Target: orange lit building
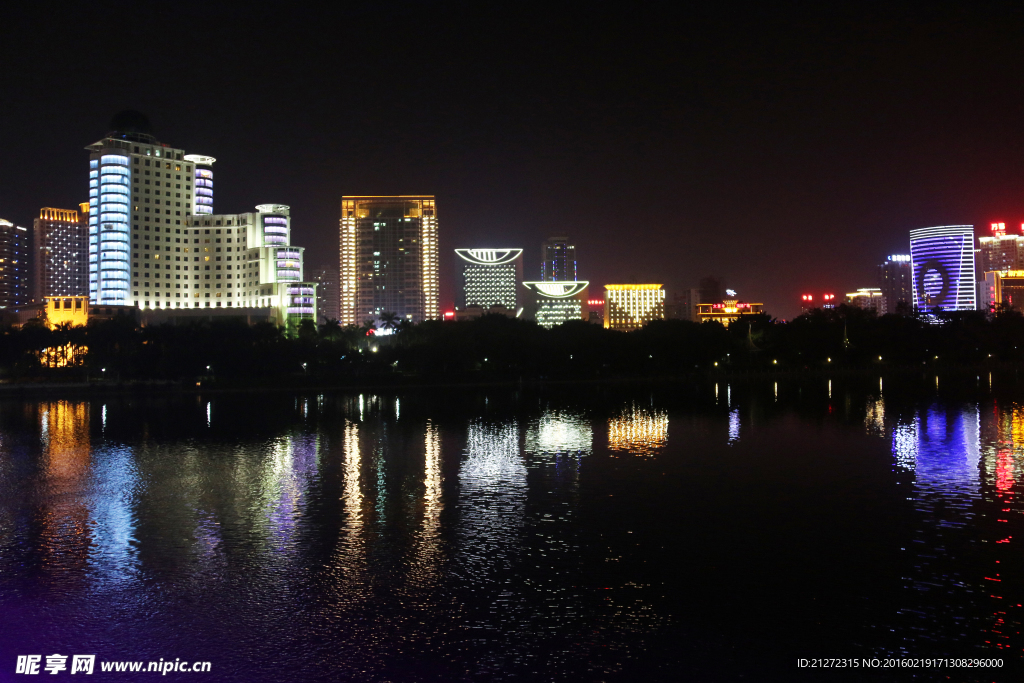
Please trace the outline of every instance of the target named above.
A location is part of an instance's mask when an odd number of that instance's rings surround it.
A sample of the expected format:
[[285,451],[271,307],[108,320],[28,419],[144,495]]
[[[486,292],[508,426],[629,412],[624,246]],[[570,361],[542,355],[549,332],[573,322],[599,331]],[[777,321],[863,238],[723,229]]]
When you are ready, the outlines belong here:
[[369,319],[377,319],[385,312],[396,314],[400,319],[418,322],[440,318],[438,227],[434,195],[400,195],[396,196],[346,196],[342,198],[339,241],[340,320],[342,324],[360,324]]
[[622,331],[628,331],[639,329],[652,320],[663,320],[665,316],[665,292],[660,284],[605,284],[604,315],[604,328]]
[[81,203],[81,211],[55,208],[43,208],[33,226],[33,248],[35,259],[33,290],[33,301],[40,302],[44,297],[61,296],[88,296],[88,237],[89,203]]
[[980,302],[982,310],[991,311],[998,305],[1004,305],[1018,311],[1024,311],[1024,270],[986,271],[984,282],[980,283]]

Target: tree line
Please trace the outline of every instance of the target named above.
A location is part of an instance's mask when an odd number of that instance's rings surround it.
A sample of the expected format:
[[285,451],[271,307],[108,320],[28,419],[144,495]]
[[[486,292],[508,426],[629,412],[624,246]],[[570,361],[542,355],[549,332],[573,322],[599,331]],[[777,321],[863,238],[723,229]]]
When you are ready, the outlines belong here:
[[278,381],[284,378],[318,384],[415,381],[450,382],[595,379],[623,377],[666,377],[713,372],[814,371],[830,368],[857,368],[967,365],[1024,361],[1024,316],[1015,311],[940,313],[933,316],[876,314],[843,305],[833,309],[816,309],[784,323],[766,314],[744,315],[726,327],[716,322],[658,320],[627,334],[580,321],[545,329],[533,322],[489,314],[472,321],[428,321],[418,324],[389,319],[381,329],[368,322],[361,326],[343,326],[334,320],[318,327],[310,319],[289,330],[266,323],[252,325],[230,320],[183,325],[138,326],[131,318],[92,320],[86,327],[59,326],[51,330],[39,321],[4,330],[0,338],[0,373],[7,378],[67,378],[95,380],[177,380],[240,383]]

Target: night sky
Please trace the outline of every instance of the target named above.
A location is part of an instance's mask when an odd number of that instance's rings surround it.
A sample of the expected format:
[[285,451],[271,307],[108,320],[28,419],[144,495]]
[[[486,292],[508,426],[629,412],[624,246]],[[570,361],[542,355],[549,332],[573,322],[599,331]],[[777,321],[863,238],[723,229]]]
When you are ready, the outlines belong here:
[[304,3],[246,8],[169,1],[164,3],[39,3],[0,10],[0,217],[28,225],[42,206],[73,208],[87,197],[87,145],[105,136],[112,115],[128,107],[147,113],[159,141],[215,157],[215,211],[234,214],[268,201],[292,206],[293,242],[306,247],[306,268],[337,260],[338,205],[342,194],[436,194],[442,249],[442,307],[454,300],[454,247],[525,247],[525,276],[538,277],[541,240],[566,233],[577,245],[580,274],[597,294],[604,283],[659,282],[676,291],[712,274],[781,318],[796,315],[800,294],[875,286],[875,268],[889,253],[906,253],[909,228],[971,222],[979,233],[997,219],[1019,228],[1024,214],[1024,9],[943,4],[927,9],[838,10],[829,3],[749,6],[708,3],[704,9],[590,5],[337,3],[329,13],[303,11]]

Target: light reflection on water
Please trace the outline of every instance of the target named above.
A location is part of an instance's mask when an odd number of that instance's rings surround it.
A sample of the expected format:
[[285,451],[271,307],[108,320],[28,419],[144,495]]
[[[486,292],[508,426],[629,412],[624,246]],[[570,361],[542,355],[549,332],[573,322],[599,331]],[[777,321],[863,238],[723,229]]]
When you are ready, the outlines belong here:
[[[705,583],[722,582],[720,560],[706,559],[699,544],[670,550],[677,537],[659,527],[681,520],[676,493],[682,466],[710,509],[730,499],[746,468],[763,474],[775,458],[781,466],[810,428],[788,412],[761,414],[745,392],[726,387],[725,402],[702,413],[629,398],[590,412],[556,403],[528,414],[491,414],[442,420],[410,399],[365,395],[293,400],[293,422],[251,438],[233,430],[219,436],[177,437],[147,423],[125,427],[125,404],[57,401],[0,407],[6,428],[0,433],[0,605],[20,626],[0,636],[0,655],[32,643],[45,650],[78,646],[99,630],[110,657],[128,638],[166,656],[168,647],[215,654],[222,664],[283,659],[294,664],[297,680],[327,680],[369,672],[395,680],[575,679],[623,674],[644,661],[675,661],[669,649],[649,643],[687,627],[688,610]],[[1024,407],[999,402],[894,404],[878,393],[847,403],[846,419],[828,413],[825,438],[834,446],[859,439],[891,450],[891,476],[876,485],[895,488],[905,528],[892,570],[903,582],[895,604],[878,607],[892,616],[861,627],[882,637],[858,639],[858,653],[920,654],[928,648],[963,657],[979,648],[1020,649],[1021,588],[1009,580],[1023,509],[1017,496],[1024,460]],[[214,435],[231,411],[229,398],[193,403],[197,426]],[[836,460],[835,495],[861,496]],[[702,506],[683,529],[718,534]],[[777,382],[763,390],[771,411],[786,410]],[[729,463],[730,486],[722,488],[721,472],[694,455]],[[687,582],[675,582],[674,553],[686,557]],[[646,680],[674,680],[666,671],[645,674]],[[410,673],[429,659],[431,675]],[[607,445],[594,441],[595,430],[608,432]],[[810,543],[805,561],[825,552]],[[176,421],[185,421],[185,405],[174,407]],[[743,583],[718,588],[743,593]],[[616,502],[632,490],[634,503]]]
[[633,405],[618,416],[608,419],[608,441],[610,449],[629,453],[635,455],[652,455],[667,444],[669,419],[667,412],[650,408]]

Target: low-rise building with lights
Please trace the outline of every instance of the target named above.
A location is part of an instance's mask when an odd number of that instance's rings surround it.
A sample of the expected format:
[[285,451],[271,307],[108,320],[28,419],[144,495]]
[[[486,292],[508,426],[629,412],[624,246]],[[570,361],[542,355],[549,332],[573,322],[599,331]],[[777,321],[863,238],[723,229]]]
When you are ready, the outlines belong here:
[[603,326],[605,317],[604,315],[605,299],[587,299],[587,305],[588,309],[587,320],[591,323]]
[[549,328],[573,320],[585,320],[588,313],[587,301],[588,281],[530,281],[521,283],[530,291],[532,298],[527,317],[534,320],[543,327]]
[[825,309],[833,309],[837,306],[835,293],[825,293],[820,295],[808,294],[801,295],[801,311],[804,312],[818,308]]
[[479,318],[485,315],[500,315],[506,317],[513,318],[517,317],[515,310],[509,309],[502,305],[498,304],[487,308],[480,306],[469,306],[459,309],[454,312],[454,319],[459,321],[472,320]]
[[605,286],[604,328],[622,331],[628,331],[639,329],[652,320],[663,320],[665,316],[665,292],[660,284],[611,284]]
[[862,309],[874,311],[879,314],[883,314],[884,296],[881,288],[860,288],[855,292],[846,294],[846,304]]
[[763,304],[741,302],[737,300],[726,300],[719,303],[702,303],[697,305],[698,322],[717,321],[727,326],[742,315],[749,314],[758,314],[763,312]]

